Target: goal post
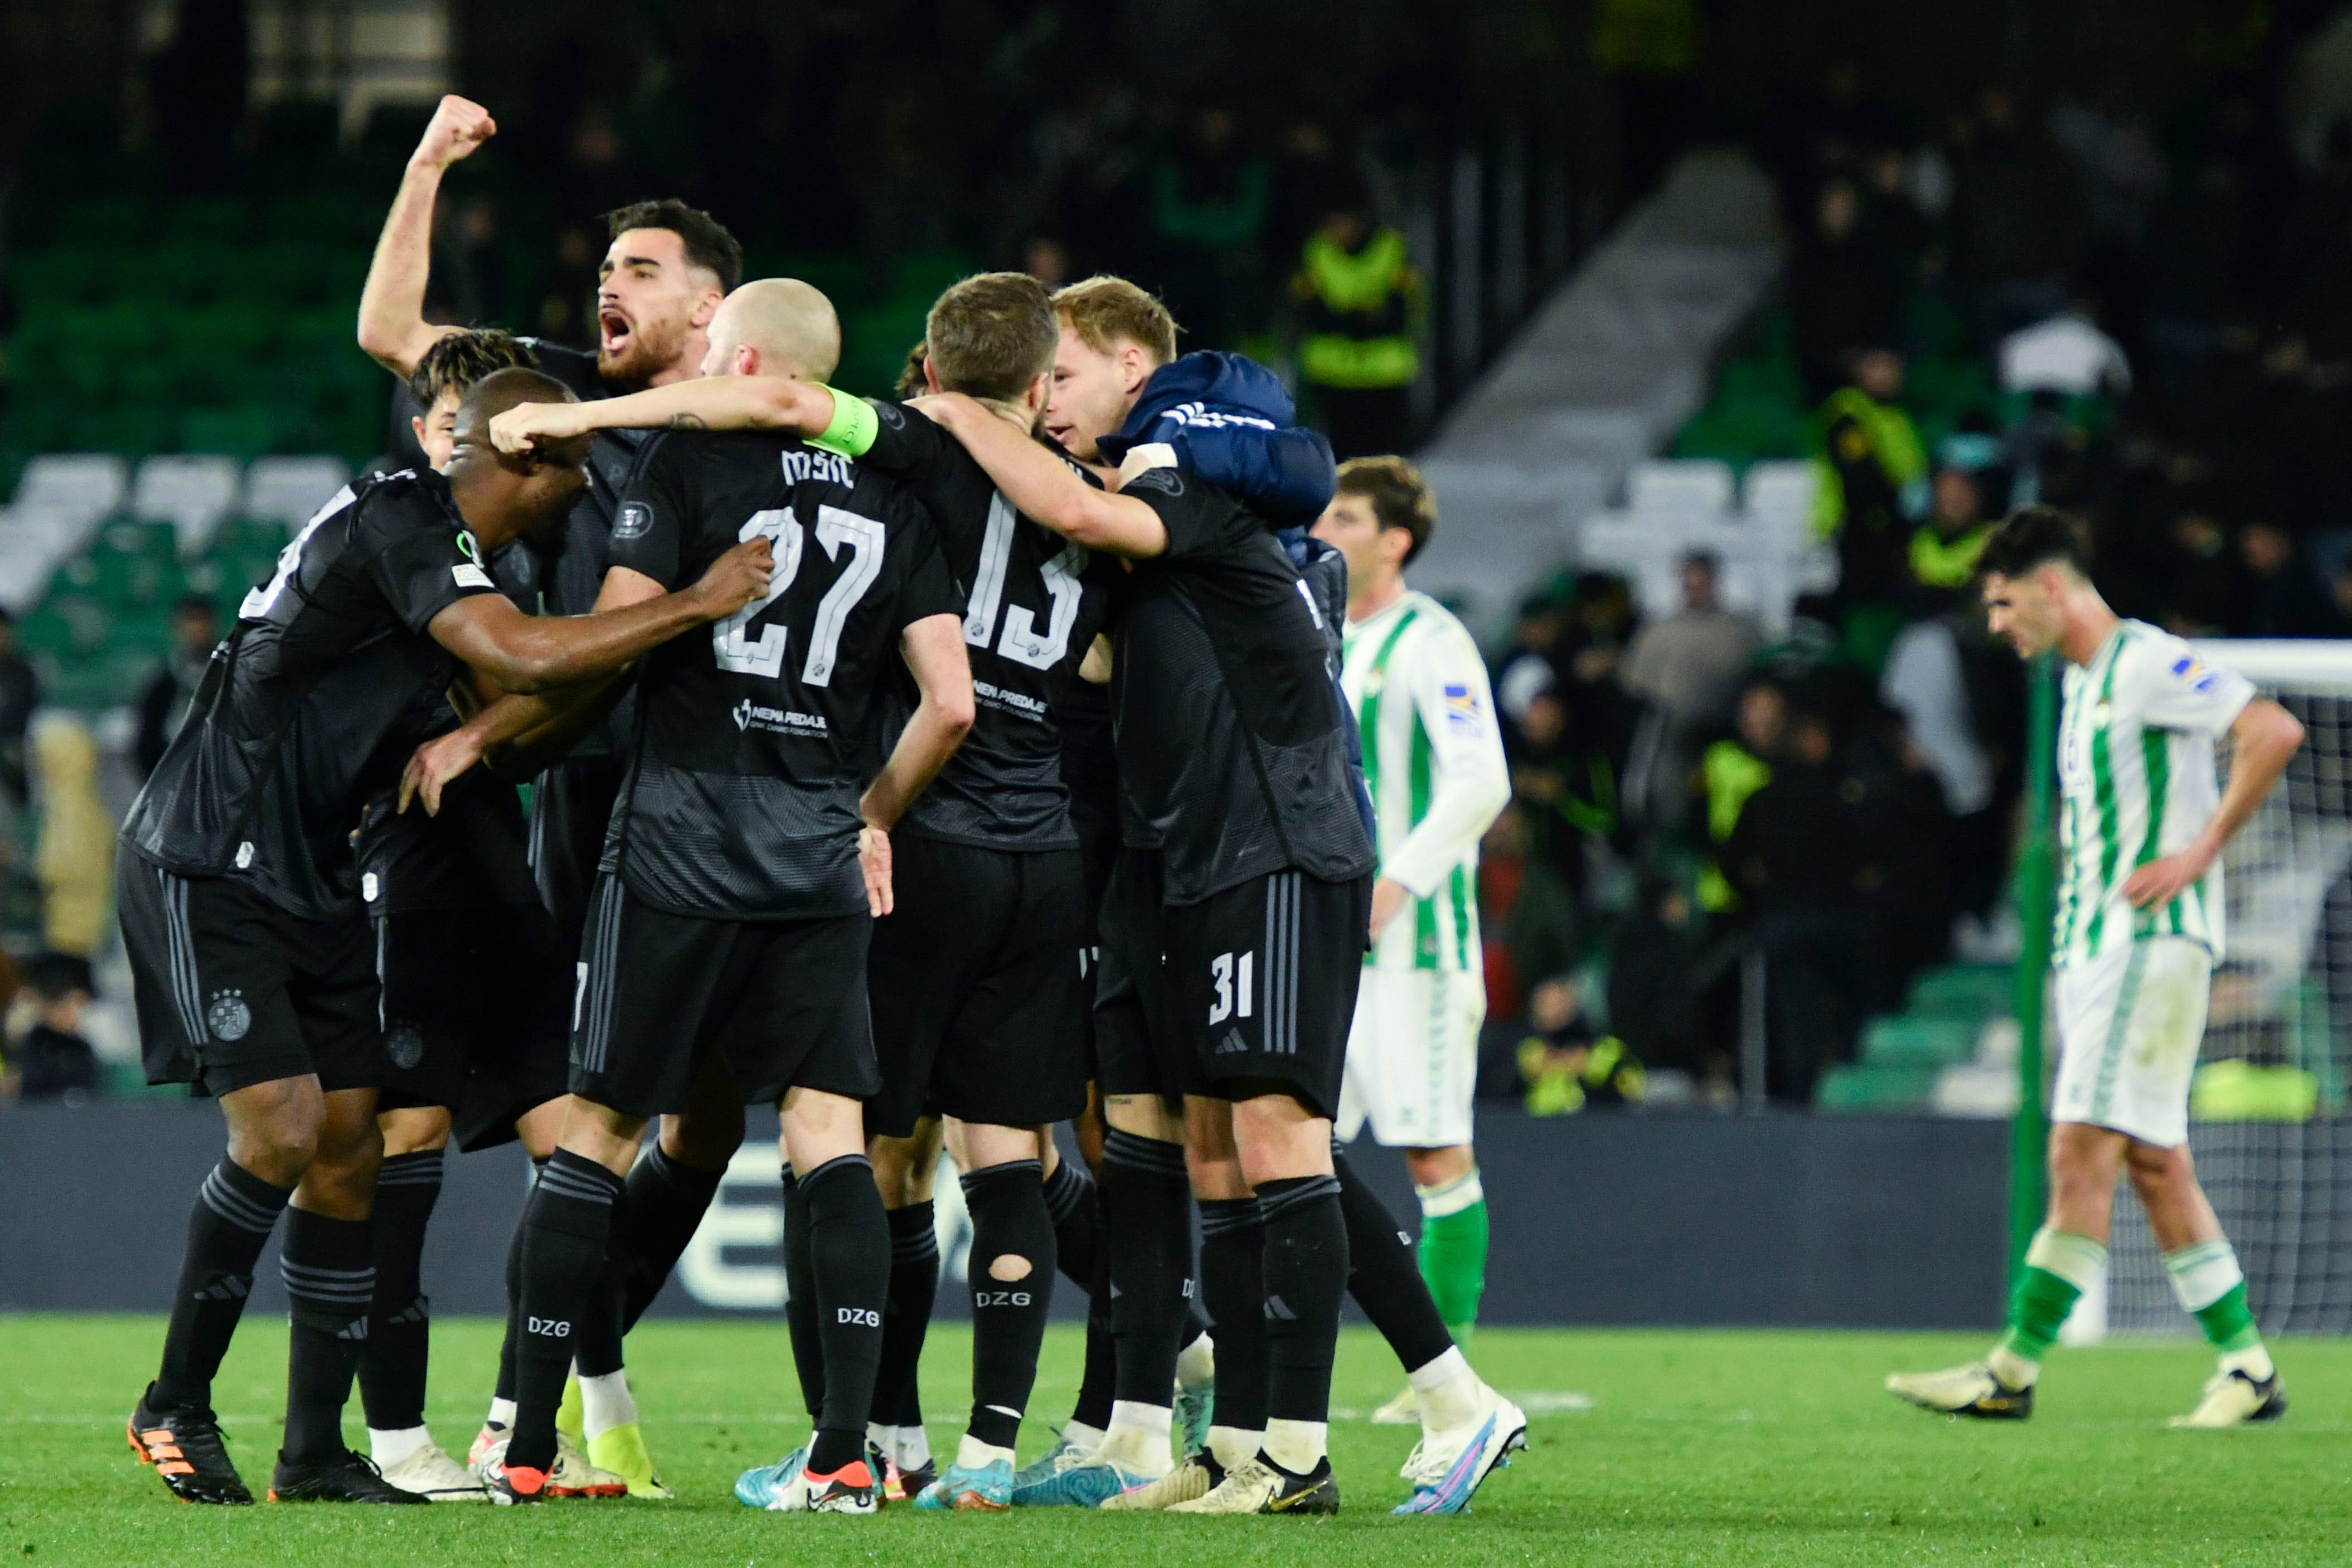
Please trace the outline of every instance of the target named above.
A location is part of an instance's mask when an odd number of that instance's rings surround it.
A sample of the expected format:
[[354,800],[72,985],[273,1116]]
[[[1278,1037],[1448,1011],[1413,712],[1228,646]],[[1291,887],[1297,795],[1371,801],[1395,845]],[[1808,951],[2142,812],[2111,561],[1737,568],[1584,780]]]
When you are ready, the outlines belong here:
[[[2200,656],[2245,676],[2304,724],[2307,737],[2279,783],[2223,852],[2226,952],[2216,967],[2190,1104],[2189,1144],[2204,1186],[2245,1270],[2250,1301],[2265,1333],[2352,1333],[2352,642],[2309,640],[2199,641]],[[2047,875],[2037,883],[2045,904],[2035,910],[2037,854],[2045,866],[2053,840],[2047,797],[2053,723],[2042,695],[2051,678],[2037,671],[2029,756],[2036,786],[2016,881],[2028,939],[2021,954],[2018,995],[2026,1037],[2011,1175],[2011,1280],[2042,1206],[2042,1125],[2048,1074],[2033,1051],[2046,1006],[2048,957]],[[2133,1333],[2193,1333],[2193,1322],[2179,1308],[2145,1216],[2126,1183],[2119,1186],[2110,1244],[2105,1328]]]

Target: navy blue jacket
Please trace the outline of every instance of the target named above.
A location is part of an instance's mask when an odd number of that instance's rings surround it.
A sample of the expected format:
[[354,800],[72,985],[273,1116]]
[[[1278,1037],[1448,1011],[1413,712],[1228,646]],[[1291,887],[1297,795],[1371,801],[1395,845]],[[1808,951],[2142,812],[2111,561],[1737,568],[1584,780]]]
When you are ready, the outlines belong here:
[[1294,401],[1273,372],[1243,355],[1202,350],[1181,357],[1154,372],[1120,431],[1098,443],[1104,459],[1116,466],[1138,444],[1164,443],[1174,448],[1179,467],[1238,497],[1278,528],[1311,527],[1332,498],[1337,471],[1330,444],[1320,433],[1296,425]]

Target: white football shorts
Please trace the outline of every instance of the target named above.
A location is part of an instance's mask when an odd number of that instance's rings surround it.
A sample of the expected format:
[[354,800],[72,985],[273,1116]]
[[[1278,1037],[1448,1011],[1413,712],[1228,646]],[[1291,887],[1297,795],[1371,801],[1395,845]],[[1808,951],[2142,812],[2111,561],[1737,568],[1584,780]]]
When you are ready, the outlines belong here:
[[2168,936],[2137,939],[2089,961],[2059,968],[2055,983],[2060,1052],[2052,1120],[2103,1126],[2150,1145],[2170,1148],[2186,1143],[2189,1095],[2207,1015],[2212,962],[2209,950],[2198,941]]
[[1391,1147],[1453,1147],[1472,1143],[1472,1108],[1476,1079],[1478,1035],[1486,1012],[1483,975],[1478,972],[1365,967],[1348,1045],[1337,1133],[1342,1141],[1351,1141],[1369,1124],[1376,1143]]

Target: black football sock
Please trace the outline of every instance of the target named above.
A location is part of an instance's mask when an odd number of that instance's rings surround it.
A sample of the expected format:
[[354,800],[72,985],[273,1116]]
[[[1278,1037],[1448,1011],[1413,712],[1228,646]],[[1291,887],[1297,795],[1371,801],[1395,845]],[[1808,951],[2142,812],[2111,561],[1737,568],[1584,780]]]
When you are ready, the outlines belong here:
[[1201,1203],[1201,1296],[1213,1324],[1215,1351],[1214,1419],[1217,1425],[1241,1431],[1263,1431],[1266,1419],[1268,1364],[1265,1271],[1265,1231],[1256,1197],[1235,1200],[1205,1200]]
[[1057,1265],[1062,1273],[1083,1289],[1090,1289],[1095,1270],[1098,1231],[1097,1187],[1089,1174],[1078,1163],[1064,1158],[1043,1182],[1044,1197],[1055,1230]]
[[805,1192],[788,1165],[782,1173],[784,1197],[782,1252],[787,1291],[786,1317],[790,1345],[806,1411],[814,1426],[825,1402],[825,1382],[823,1349],[818,1329],[818,1300],[810,1246],[810,1221]]
[[209,1408],[213,1378],[237,1325],[253,1284],[253,1270],[292,1191],[273,1186],[224,1157],[204,1181],[191,1212],[183,1264],[175,1287],[160,1371],[147,1399],[158,1414],[179,1407]]
[[1444,1325],[1419,1267],[1415,1242],[1335,1146],[1332,1162],[1340,1185],[1340,1203],[1348,1236],[1349,1291],[1410,1374],[1454,1348],[1454,1342]]
[[522,1325],[518,1343],[517,1415],[507,1458],[509,1465],[545,1471],[553,1465],[557,1446],[555,1420],[576,1339],[575,1329],[585,1313],[606,1258],[612,1207],[623,1190],[623,1181],[599,1163],[561,1148],[545,1165],[523,1212]]
[[886,1212],[891,1251],[891,1270],[873,1406],[874,1418],[887,1426],[919,1428],[922,1424],[919,1368],[937,1292],[940,1266],[934,1201],[928,1199]]
[[1191,1192],[1181,1145],[1111,1129],[1107,1133],[1101,1178],[1107,1220],[1105,1233],[1118,1239],[1106,1249],[1110,1255],[1111,1306],[1117,1346],[1114,1399],[1164,1408],[1171,1402],[1179,1341],[1192,1289]]
[[969,1269],[973,1320],[972,1406],[967,1432],[979,1442],[1008,1449],[1013,1448],[1034,1383],[1053,1289],[1056,1246],[1055,1229],[1045,1200],[1041,1162],[1031,1159],[1006,1162],[964,1176],[961,1184],[973,1229]]
[[[516,1397],[522,1278],[523,1228],[519,1219],[511,1234],[505,1264],[505,1283],[507,1301],[507,1318],[501,1343],[495,1398],[511,1403]],[[547,1161],[536,1159],[532,1163],[534,1186]]]
[[605,1260],[593,1290],[573,1345],[574,1370],[581,1377],[600,1376],[621,1371],[624,1364],[623,1338],[625,1292],[633,1236],[630,1194],[625,1185],[612,1207]]
[[1329,1390],[1349,1259],[1348,1237],[1336,1176],[1316,1176],[1260,1183],[1257,1191],[1265,1232],[1264,1308],[1268,1363],[1266,1415],[1270,1419],[1322,1423],[1328,1420]]
[[341,1416],[348,1400],[375,1289],[372,1222],[338,1219],[296,1207],[288,1214],[279,1269],[289,1297],[290,1336],[284,1455],[291,1463],[318,1463],[340,1458],[345,1452]]
[[661,1291],[715,1197],[725,1171],[706,1171],[665,1154],[657,1140],[638,1160],[627,1177],[630,1246],[625,1257],[620,1325],[623,1333],[632,1328]]
[[358,1378],[368,1427],[379,1431],[404,1431],[424,1425],[429,1351],[429,1300],[421,1288],[421,1256],[427,1225],[442,1188],[445,1151],[436,1149],[388,1156],[382,1161],[373,1214],[375,1291],[360,1358]]
[[[1073,1422],[1093,1427],[1098,1433],[1107,1431],[1111,1421],[1116,1385],[1118,1358],[1109,1287],[1110,1249],[1097,1246],[1087,1281],[1088,1301],[1082,1382],[1071,1416]],[[1100,1186],[1094,1187],[1093,1205],[1097,1214],[1097,1236],[1100,1234],[1099,1220],[1103,1207]]]
[[807,1206],[808,1253],[815,1287],[818,1333],[823,1351],[824,1396],[807,1464],[810,1473],[825,1475],[864,1457],[890,1273],[887,1225],[868,1158],[850,1154],[826,1162],[803,1177],[800,1185]]

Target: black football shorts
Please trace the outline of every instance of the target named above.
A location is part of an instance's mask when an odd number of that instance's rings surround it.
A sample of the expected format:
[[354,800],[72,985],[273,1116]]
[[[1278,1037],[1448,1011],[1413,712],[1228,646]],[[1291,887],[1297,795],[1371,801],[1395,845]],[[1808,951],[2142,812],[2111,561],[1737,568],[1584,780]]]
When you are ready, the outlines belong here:
[[237,876],[182,877],[126,852],[117,858],[118,912],[131,964],[145,1071],[149,1083],[188,1082],[213,1098],[263,1082],[315,1074],[326,1091],[379,1087],[389,1071],[380,1027],[379,995],[369,923],[356,904],[347,919],[312,920],[291,915]]
[[1097,915],[1098,943],[1093,1016],[1097,1082],[1105,1098],[1155,1095],[1174,1109],[1184,1094],[1206,1095],[1212,1092],[1178,1018],[1164,957],[1166,940],[1160,855],[1155,850],[1122,847],[1114,861]]
[[379,1109],[440,1105],[452,1111],[454,1141],[467,1153],[509,1141],[517,1117],[568,1091],[569,1020],[574,974],[569,956],[557,951],[554,922],[543,908],[531,904],[404,911],[377,915],[373,921],[388,1064]]
[[[1110,945],[1115,925],[1142,925],[1143,911],[1124,905],[1118,883],[1131,864],[1123,857],[1105,904],[1105,986],[1096,1009],[1105,1094],[1147,1092],[1135,1067],[1138,1034],[1151,1054],[1157,1081],[1148,1092],[1230,1096],[1270,1082],[1280,1084],[1325,1118],[1336,1115],[1367,936],[1371,878],[1328,883],[1294,869],[1262,874],[1192,904],[1161,907],[1155,925],[1160,963],[1147,985],[1132,987],[1137,1005],[1107,1017],[1102,1002],[1112,983]],[[1150,946],[1122,941],[1122,960],[1129,964]],[[1112,1069],[1114,1030],[1123,1067],[1116,1082]],[[1141,1013],[1141,1031],[1118,1012]],[[1147,966],[1133,966],[1121,979],[1129,981]]]
[[554,918],[557,945],[567,956],[579,954],[614,803],[627,769],[625,759],[612,756],[570,757],[547,768],[534,779],[529,831],[529,858],[542,903]]
[[1084,877],[1077,851],[1009,852],[907,836],[893,840],[894,913],[874,924],[867,983],[882,1087],[866,1104],[867,1134],[906,1137],[926,1113],[1020,1128],[1076,1116],[1086,1104],[1086,998],[1083,981]]
[[864,1101],[879,1088],[867,998],[866,959],[872,920],[866,915],[769,921],[702,918],[669,914],[645,904],[614,874],[597,883],[575,979],[570,1084],[572,1092],[609,1109],[646,1117],[682,1110],[701,1061],[714,1051],[722,1056],[748,1103],[778,1102],[789,1088],[801,1086]]

